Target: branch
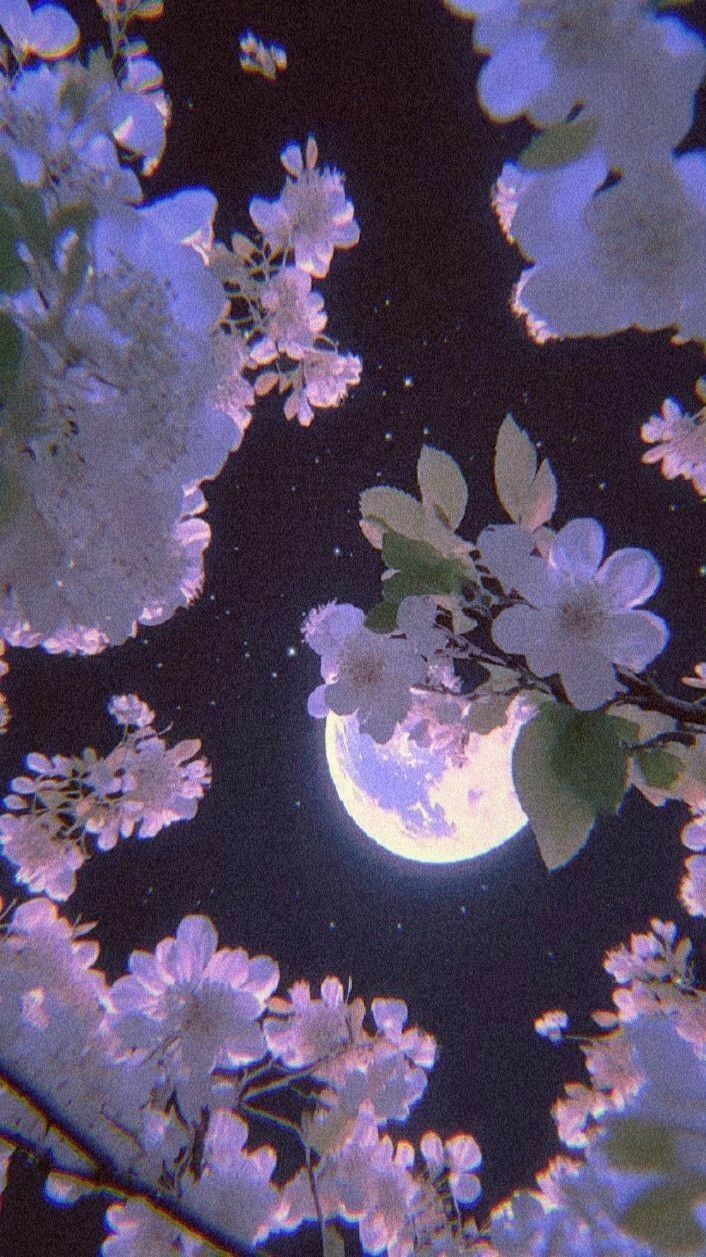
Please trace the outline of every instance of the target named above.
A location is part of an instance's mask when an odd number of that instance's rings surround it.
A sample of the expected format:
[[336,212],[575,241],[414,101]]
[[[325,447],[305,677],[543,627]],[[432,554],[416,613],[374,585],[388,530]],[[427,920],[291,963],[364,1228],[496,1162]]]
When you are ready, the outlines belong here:
[[[616,668],[618,677],[627,688],[631,699],[641,708],[658,711],[683,723],[706,727],[706,708],[694,702],[677,698],[668,694],[662,690],[646,675],[638,675],[622,668]],[[625,696],[620,696],[624,702]]]
[[0,1085],[9,1091],[27,1108],[34,1112],[48,1128],[52,1128],[84,1158],[94,1164],[95,1178],[89,1179],[83,1170],[74,1171],[58,1163],[56,1151],[4,1126],[0,1126],[0,1137],[43,1161],[50,1157],[55,1171],[84,1182],[95,1193],[104,1193],[142,1203],[173,1224],[189,1232],[204,1244],[209,1245],[221,1257],[250,1257],[255,1253],[260,1257],[267,1257],[266,1250],[234,1241],[217,1227],[205,1222],[187,1205],[163,1194],[152,1183],[131,1171],[113,1167],[98,1143],[81,1131],[74,1121],[54,1112],[52,1105],[23,1080],[15,1076],[5,1063],[0,1062]]

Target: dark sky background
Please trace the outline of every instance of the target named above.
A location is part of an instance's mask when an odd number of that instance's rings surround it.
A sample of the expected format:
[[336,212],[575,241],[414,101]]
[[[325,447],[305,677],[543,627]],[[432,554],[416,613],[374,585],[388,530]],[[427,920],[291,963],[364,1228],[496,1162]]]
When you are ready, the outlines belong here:
[[[99,922],[103,965],[116,978],[134,947],[151,949],[190,911],[211,914],[223,943],[276,957],[286,986],[297,978],[352,977],[355,994],[403,997],[413,1021],[436,1035],[441,1050],[425,1099],[395,1137],[469,1130],[484,1151],[482,1216],[516,1187],[527,1186],[558,1147],[549,1110],[565,1081],[584,1077],[578,1048],[554,1048],[534,1035],[532,1020],[549,1007],[567,1008],[576,1030],[591,1030],[590,1011],[607,1005],[611,984],[601,967],[602,954],[659,915],[704,938],[675,898],[685,853],[677,838],[683,815],[676,806],[657,811],[634,794],[567,868],[548,876],[529,828],[494,852],[452,867],[409,865],[363,837],[339,803],[325,766],[322,725],[307,718],[306,697],[318,680],[317,657],[299,644],[301,618],[310,606],[335,598],[368,608],[377,601],[381,562],[357,529],[357,495],[378,482],[414,491],[416,461],[424,439],[453,454],[471,482],[465,536],[503,518],[492,487],[492,451],[498,426],[508,409],[541,445],[560,481],[556,525],[589,514],[604,522],[609,550],[636,544],[656,553],[666,573],[650,607],[669,622],[673,640],[652,671],[659,683],[685,696],[678,679],[704,656],[703,510],[692,487],[641,465],[640,425],[671,394],[693,409],[692,383],[705,367],[699,347],[672,347],[666,333],[534,346],[508,310],[508,295],[523,263],[502,237],[488,202],[492,180],[530,136],[525,123],[496,127],[477,108],[470,24],[454,19],[437,0],[281,0],[200,4],[168,0],[164,19],[143,28],[174,104],[166,157],[146,190],[152,198],[186,185],[208,185],[219,198],[218,235],[249,229],[249,198],[277,196],[284,177],[278,154],[285,144],[315,134],[322,161],[343,170],[362,234],[358,248],[337,255],[323,288],[331,333],[364,360],[363,380],[342,409],[318,412],[310,430],[285,422],[276,398],[260,403],[240,450],[206,491],[212,535],[202,598],[168,622],[101,656],[80,660],[12,649],[6,688],[14,718],[0,749],[2,789],[30,751],[74,753],[89,744],[106,753],[117,739],[105,706],[112,693],[136,692],[152,706],[172,739],[201,736],[214,781],[193,823],[172,826],[149,842],[128,841],[84,867],[68,913]],[[35,1178],[21,1170],[13,1179],[0,1220],[0,1254],[93,1256],[103,1234],[100,1206],[61,1211],[45,1205]],[[237,39],[248,28],[286,47],[290,66],[274,85],[239,70]],[[102,28],[85,0],[69,6],[89,37]],[[302,1233],[272,1251],[316,1251]],[[704,98],[689,144],[705,143]],[[7,900],[13,886],[3,867],[0,888]]]

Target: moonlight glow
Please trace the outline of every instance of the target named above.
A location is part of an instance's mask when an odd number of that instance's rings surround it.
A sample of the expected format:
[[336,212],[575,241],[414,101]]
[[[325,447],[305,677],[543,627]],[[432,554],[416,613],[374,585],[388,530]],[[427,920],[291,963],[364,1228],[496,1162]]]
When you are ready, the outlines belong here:
[[420,862],[447,863],[472,858],[502,844],[524,826],[527,820],[514,791],[511,775],[511,751],[523,720],[511,706],[508,723],[486,735],[471,733],[462,755],[452,754],[447,746],[422,746],[409,735],[410,721],[404,721],[388,744],[380,745],[359,730],[355,716],[341,717],[329,712],[326,721],[326,753],[330,774],[340,799],[352,819],[373,840],[396,855]]

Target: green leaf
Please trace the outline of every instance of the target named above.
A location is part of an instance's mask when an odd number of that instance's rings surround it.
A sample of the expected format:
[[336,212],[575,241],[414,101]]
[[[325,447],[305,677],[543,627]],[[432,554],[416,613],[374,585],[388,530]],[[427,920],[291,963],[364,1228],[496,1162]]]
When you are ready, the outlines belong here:
[[680,1169],[674,1146],[674,1129],[667,1126],[630,1117],[622,1116],[610,1124],[605,1146],[609,1160],[617,1169],[670,1174]]
[[544,864],[551,870],[560,867],[573,858],[586,842],[596,818],[596,812],[584,801],[577,797],[557,775],[552,763],[552,753],[556,739],[556,723],[552,715],[555,705],[548,702],[536,716],[522,727],[513,749],[512,762],[513,781],[521,805],[528,818],[536,837]]
[[384,531],[391,530],[408,537],[421,536],[425,522],[425,512],[421,503],[406,492],[387,486],[376,486],[362,492],[360,496],[361,529],[366,537],[375,548],[381,548]]
[[634,755],[647,785],[656,789],[667,790],[681,775],[683,768],[682,762],[678,756],[667,751],[660,747],[641,747]]
[[382,551],[383,562],[390,568],[395,569],[395,575],[382,582],[382,592],[384,601],[401,602],[404,597],[417,594],[457,594],[461,592],[467,579],[467,572],[459,560],[442,556],[428,543],[411,539],[391,531],[386,531],[383,536]]
[[345,1257],[345,1245],[343,1236],[340,1229],[330,1224],[326,1224],[323,1233],[322,1257]]
[[69,245],[62,270],[63,286],[67,294],[72,297],[84,281],[90,262],[90,256],[80,237],[73,237]]
[[566,782],[568,788],[596,813],[616,813],[626,793],[629,753],[623,744],[634,738],[637,732],[635,725],[619,717],[611,716],[599,711],[578,711],[572,708],[556,705],[550,709],[555,724],[556,736],[552,753],[552,764],[557,776]]
[[496,441],[494,464],[494,478],[498,499],[511,519],[533,530],[548,522],[556,506],[557,492],[556,480],[547,460],[543,460],[538,470],[535,446],[525,431],[519,427],[512,415],[508,414],[501,424]]
[[46,414],[46,403],[38,381],[27,372],[23,372],[21,386],[13,389],[8,397],[2,416],[2,424],[11,430],[16,439],[25,441],[42,430],[44,418]]
[[24,339],[18,327],[8,314],[0,313],[0,405],[5,405],[14,388],[19,376],[24,350]]
[[397,626],[397,609],[399,604],[391,601],[381,601],[372,608],[368,613],[365,620],[365,627],[374,632],[385,633],[392,632]]
[[50,215],[49,224],[55,239],[68,230],[74,230],[82,239],[96,220],[96,209],[90,203],[82,202],[77,202],[72,204],[63,205],[59,207]]
[[526,170],[538,171],[555,169],[571,163],[589,151],[593,146],[598,127],[598,118],[581,116],[570,122],[560,122],[539,133],[522,151],[517,159],[518,164]]
[[697,1184],[671,1182],[654,1188],[634,1203],[621,1220],[621,1226],[631,1234],[649,1244],[657,1251],[678,1254],[701,1253],[703,1246],[703,1231],[693,1216],[692,1209],[705,1189],[702,1181],[700,1194]]
[[630,722],[598,712],[582,712],[558,703],[546,702],[538,715],[522,727],[514,748],[512,764],[514,784],[522,806],[529,819],[547,867],[553,869],[567,863],[584,845],[599,814],[618,810],[627,788],[628,753],[621,743],[634,737],[635,726]]
[[0,206],[11,222],[15,233],[15,242],[22,240],[34,255],[51,259],[53,241],[47,219],[42,196],[38,189],[22,184],[16,174],[12,162],[4,155],[0,155]]
[[25,265],[19,257],[15,248],[20,239],[12,218],[5,209],[0,208],[0,291],[11,293],[19,292],[29,285],[29,274]]
[[0,465],[0,537],[7,531],[22,502],[24,495],[23,487],[16,473],[8,467]]

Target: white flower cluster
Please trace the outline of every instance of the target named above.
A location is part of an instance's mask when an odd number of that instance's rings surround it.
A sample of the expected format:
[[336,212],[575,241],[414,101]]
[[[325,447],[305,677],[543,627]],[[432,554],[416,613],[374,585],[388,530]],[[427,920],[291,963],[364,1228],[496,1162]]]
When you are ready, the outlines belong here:
[[135,695],[113,696],[108,709],[123,729],[122,741],[104,758],[88,747],[78,756],[29,754],[25,761],[31,774],[14,778],[4,804],[7,811],[0,815],[0,851],[16,869],[16,879],[35,894],[42,892],[54,900],[65,900],[75,891],[76,872],[90,855],[92,839],[98,851],[111,850],[121,837],[150,838],[175,821],[193,818],[210,780],[210,769],[205,759],[195,758],[202,746],[198,739],[183,740],[169,749],[154,727],[154,713]]
[[319,169],[317,141],[310,135],[304,153],[297,144],[289,144],[280,155],[287,176],[283,190],[275,201],[254,197],[249,206],[250,217],[263,238],[261,248],[240,232],[232,237],[232,251],[217,243],[207,252],[211,269],[220,276],[234,301],[235,313],[229,324],[234,336],[248,344],[246,366],[261,370],[254,382],[254,394],[261,397],[276,387],[280,394],[289,393],[284,405],[285,417],[307,427],[312,421],[315,408],[337,407],[346,397],[350,387],[358,384],[363,364],[354,354],[339,354],[335,342],[323,333],[328,320],[320,293],[312,290],[312,278],[326,278],[335,249],[352,247],[360,240],[352,203],[345,197],[343,177],[337,170]]
[[[703,1209],[706,1157],[706,993],[695,986],[689,963],[692,946],[688,939],[679,940],[675,924],[654,919],[649,934],[631,936],[630,947],[621,946],[607,953],[603,966],[620,984],[613,997],[618,1012],[596,1012],[593,1019],[608,1033],[579,1040],[591,1083],[570,1083],[553,1110],[560,1140],[572,1150],[584,1150],[585,1158],[558,1156],[537,1178],[539,1191],[517,1193],[491,1214],[489,1257],[517,1257],[548,1252],[585,1257],[656,1257],[670,1248],[658,1241],[662,1234],[689,1233],[691,1253],[706,1253],[706,1214]],[[537,1020],[536,1029],[542,1035],[558,1043],[569,1022],[565,1013],[555,1009]]]
[[505,232],[535,264],[522,273],[512,303],[538,341],[555,336],[606,335],[633,325],[648,330],[670,327],[679,341],[706,340],[706,158],[701,150],[676,157],[673,152],[693,123],[695,94],[706,69],[706,42],[677,17],[660,13],[640,0],[499,0],[447,0],[448,7],[464,16],[475,16],[474,45],[491,56],[481,70],[477,89],[481,103],[494,119],[505,121],[524,114],[543,131],[515,164],[506,164],[498,183],[495,203]]
[[[60,915],[45,897],[18,906],[0,931],[0,1129],[5,1167],[14,1142],[44,1150],[53,1168],[46,1187],[51,1198],[70,1204],[91,1187],[92,1156],[113,1167],[112,1191],[127,1200],[110,1206],[105,1219],[111,1232],[101,1250],[109,1257],[140,1257],[159,1250],[206,1254],[208,1238],[227,1248],[257,1243],[273,1232],[296,1230],[305,1219],[336,1218],[357,1223],[364,1252],[404,1257],[420,1252],[418,1237],[432,1234],[447,1245],[429,1251],[462,1253],[465,1235],[476,1228],[461,1212],[479,1196],[479,1147],[469,1134],[443,1141],[434,1131],[423,1136],[418,1167],[413,1146],[382,1133],[390,1120],[405,1120],[423,1093],[437,1050],[431,1035],[407,1026],[407,1006],[399,999],[374,999],[368,1028],[363,1000],[346,998],[340,981],[328,976],[314,998],[307,983],[296,983],[285,996],[274,996],[280,973],[274,960],[219,945],[209,918],[190,915],[151,952],[133,952],[127,975],[110,984],[95,966],[99,947]],[[296,1135],[307,1164],[284,1183],[274,1181],[278,1154],[269,1144],[252,1147],[250,1129],[263,1122]],[[298,1126],[267,1105],[270,1099],[287,1090],[302,1111]],[[33,1105],[20,1101],[21,1092],[32,1094]],[[60,1138],[71,1131],[72,1146]]]
[[360,377],[360,359],[338,353],[324,331],[323,299],[311,292],[311,275],[325,276],[334,248],[355,245],[359,233],[340,173],[318,169],[315,141],[307,144],[306,169],[296,146],[287,147],[282,158],[290,175],[278,202],[252,201],[251,214],[264,233],[263,251],[241,237],[237,257],[212,241],[216,198],[205,189],[186,189],[145,207],[135,165],[148,176],[161,160],[170,110],[159,68],[128,30],[132,19],[158,16],[161,4],[104,2],[114,56],[98,48],[80,58],[74,21],[56,4],[32,10],[24,0],[1,0],[0,27],[6,38],[0,81],[0,216],[10,243],[0,279],[0,359],[3,365],[4,421],[0,444],[0,634],[10,644],[90,654],[127,639],[140,623],[160,623],[199,594],[203,580],[203,553],[210,539],[200,482],[215,477],[242,439],[256,397],[279,385],[287,415],[309,424],[315,407],[337,406]]
[[[649,552],[636,548],[619,549],[602,562],[605,540],[602,526],[594,519],[573,519],[556,533],[548,527],[556,499],[556,483],[547,463],[535,476],[536,454],[526,436],[508,416],[501,427],[496,448],[496,485],[505,508],[518,523],[484,527],[473,547],[446,527],[445,552],[428,549],[440,564],[451,554],[463,556],[465,587],[454,600],[445,595],[407,596],[398,603],[394,629],[389,633],[368,629],[362,609],[332,602],[310,612],[302,629],[307,644],[320,655],[323,683],[309,697],[309,714],[321,718],[331,711],[343,716],[356,713],[360,728],[379,742],[387,742],[411,708],[413,687],[437,685],[443,668],[442,689],[453,695],[456,685],[452,661],[465,653],[460,641],[437,623],[439,609],[446,610],[471,642],[479,624],[465,613],[482,608],[485,619],[492,618],[491,639],[508,656],[523,655],[534,678],[558,676],[568,701],[579,710],[593,710],[606,704],[623,690],[615,668],[641,672],[666,646],[669,633],[663,618],[639,608],[655,591],[661,579],[660,565]],[[409,506],[421,506],[408,496],[387,487],[364,492],[362,529],[379,548],[385,536],[418,523]],[[450,457],[425,445],[420,463],[436,465],[441,476],[462,474]],[[498,689],[522,689],[518,673],[508,688],[507,672]],[[466,717],[456,700],[448,722]],[[376,511],[373,533],[366,511]],[[470,563],[467,556],[474,549],[480,564]],[[383,596],[389,584],[390,571],[383,578]],[[415,562],[420,551],[409,550]],[[537,489],[538,479],[548,487]]]

